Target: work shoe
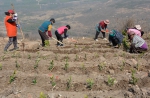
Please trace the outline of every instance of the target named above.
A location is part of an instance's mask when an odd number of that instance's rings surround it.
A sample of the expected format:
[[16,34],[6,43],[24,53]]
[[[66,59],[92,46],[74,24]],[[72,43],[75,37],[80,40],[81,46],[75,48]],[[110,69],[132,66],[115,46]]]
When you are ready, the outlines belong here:
[[14,48],[9,50],[9,51],[18,50],[20,48],[18,47]]
[[105,38],[103,38],[103,40],[108,40]]
[[98,39],[95,39],[95,41],[98,41]]

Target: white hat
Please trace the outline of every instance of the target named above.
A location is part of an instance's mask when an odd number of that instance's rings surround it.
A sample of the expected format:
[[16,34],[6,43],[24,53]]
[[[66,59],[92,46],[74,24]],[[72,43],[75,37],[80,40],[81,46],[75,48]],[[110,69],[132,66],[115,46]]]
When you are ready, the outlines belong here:
[[141,30],[141,26],[139,25],[135,25],[135,28],[139,30]]
[[107,19],[105,20],[104,21],[105,24],[109,24],[109,20]]

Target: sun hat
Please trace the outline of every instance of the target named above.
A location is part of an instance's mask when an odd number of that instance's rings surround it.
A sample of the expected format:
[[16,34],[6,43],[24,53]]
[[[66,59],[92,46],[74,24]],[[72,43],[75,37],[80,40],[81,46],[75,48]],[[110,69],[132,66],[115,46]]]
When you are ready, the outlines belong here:
[[135,25],[135,28],[139,30],[141,30],[141,26],[139,25]]
[[105,20],[104,21],[105,24],[109,24],[109,20],[107,19]]
[[14,14],[14,10],[9,10],[7,11],[11,14]]

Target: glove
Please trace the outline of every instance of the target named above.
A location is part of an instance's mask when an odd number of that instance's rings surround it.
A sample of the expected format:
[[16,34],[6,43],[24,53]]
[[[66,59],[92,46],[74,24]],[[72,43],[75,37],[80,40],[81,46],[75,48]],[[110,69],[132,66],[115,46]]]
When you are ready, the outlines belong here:
[[16,24],[16,25],[20,30],[20,25]]
[[51,31],[48,31],[48,36],[51,37],[52,37],[52,35]]
[[19,18],[16,16],[18,16],[16,12],[13,17],[13,21],[14,19],[15,21]]
[[66,35],[65,37],[64,35],[64,39],[68,38],[68,35]]

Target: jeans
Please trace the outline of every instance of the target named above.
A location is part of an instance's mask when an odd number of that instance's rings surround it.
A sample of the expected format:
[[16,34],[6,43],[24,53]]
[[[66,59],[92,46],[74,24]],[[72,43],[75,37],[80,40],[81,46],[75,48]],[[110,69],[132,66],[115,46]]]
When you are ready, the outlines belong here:
[[8,42],[5,46],[4,51],[8,51],[7,50],[13,42],[14,48],[15,49],[19,48],[17,46],[17,37],[15,36],[13,37],[9,37],[9,41]]

